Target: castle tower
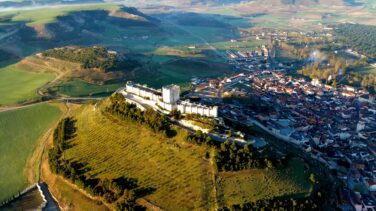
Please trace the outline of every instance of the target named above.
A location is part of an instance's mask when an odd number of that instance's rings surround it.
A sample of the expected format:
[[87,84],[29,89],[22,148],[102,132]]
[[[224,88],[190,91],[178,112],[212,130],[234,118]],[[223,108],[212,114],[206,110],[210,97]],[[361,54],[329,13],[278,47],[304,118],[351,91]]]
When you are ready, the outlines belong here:
[[162,87],[162,93],[163,101],[164,103],[175,104],[180,98],[180,87],[176,85],[167,85],[169,86]]

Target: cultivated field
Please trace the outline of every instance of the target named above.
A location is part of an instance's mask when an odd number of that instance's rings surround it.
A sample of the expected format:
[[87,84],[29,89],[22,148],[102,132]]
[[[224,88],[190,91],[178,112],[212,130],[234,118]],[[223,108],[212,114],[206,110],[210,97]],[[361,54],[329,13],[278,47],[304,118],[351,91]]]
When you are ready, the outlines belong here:
[[33,99],[37,97],[37,89],[39,88],[55,77],[51,74],[41,74],[23,71],[14,65],[11,65],[4,68],[0,69],[0,104],[11,104]]
[[47,104],[41,104],[17,110],[0,113],[0,179],[0,202],[16,194],[27,186],[27,181],[25,169],[28,158],[30,158],[38,140],[57,119],[61,113],[58,107]]
[[146,187],[154,188],[155,192],[145,197],[150,202],[165,209],[172,210],[210,209],[215,201],[212,192],[214,187],[212,179],[212,168],[209,161],[204,159],[206,149],[203,147],[194,146],[183,141],[185,132],[178,130],[178,135],[173,138],[167,138],[159,134],[153,133],[148,129],[137,124],[107,118],[100,114],[99,109],[95,112],[93,106],[85,106],[83,110],[76,115],[78,131],[77,136],[72,143],[75,146],[65,152],[65,157],[85,163],[88,163],[88,167],[93,169],[87,173],[102,178],[116,178],[122,176],[132,177],[138,179],[141,186]]

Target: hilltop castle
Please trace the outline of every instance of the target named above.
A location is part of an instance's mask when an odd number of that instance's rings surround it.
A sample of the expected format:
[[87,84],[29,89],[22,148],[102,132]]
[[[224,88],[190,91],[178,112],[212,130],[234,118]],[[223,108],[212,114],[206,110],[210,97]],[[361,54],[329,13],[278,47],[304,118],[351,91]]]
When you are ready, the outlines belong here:
[[162,90],[153,89],[144,85],[136,84],[132,82],[127,82],[126,87],[121,92],[125,97],[127,93],[128,94],[135,95],[142,98],[142,101],[146,101],[146,104],[153,104],[168,111],[171,111],[175,109],[179,111],[183,114],[198,114],[204,116],[214,117],[218,117],[218,106],[212,106],[214,107],[198,104],[192,103],[189,101],[180,101],[180,87],[176,85],[170,85],[162,87]]

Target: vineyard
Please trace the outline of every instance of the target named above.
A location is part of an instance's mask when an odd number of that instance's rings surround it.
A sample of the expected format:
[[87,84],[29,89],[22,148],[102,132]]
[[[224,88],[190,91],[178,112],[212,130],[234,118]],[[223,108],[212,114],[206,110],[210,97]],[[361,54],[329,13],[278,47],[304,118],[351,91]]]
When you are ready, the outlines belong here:
[[102,178],[114,178],[125,176],[138,179],[140,186],[147,187],[155,189],[155,192],[145,197],[146,200],[164,209],[173,210],[182,209],[186,210],[199,209],[209,209],[213,204],[214,199],[212,191],[214,187],[212,179],[212,172],[210,162],[204,158],[205,156],[206,148],[197,146],[184,142],[185,132],[181,131],[177,131],[177,135],[173,138],[167,138],[161,134],[155,133],[148,129],[137,124],[106,117],[99,112],[93,110],[93,107],[87,106],[77,113],[76,117],[77,121],[77,137],[73,139],[72,143],[73,147],[64,152],[66,157],[88,164],[91,169],[87,174]]
[[104,179],[112,179],[122,177],[137,179],[138,186],[154,190],[142,198],[154,205],[166,210],[205,210],[276,197],[290,196],[305,197],[311,194],[311,186],[308,179],[309,175],[309,170],[302,160],[290,160],[286,167],[280,167],[260,169],[255,169],[233,172],[222,172],[218,173],[213,157],[215,149],[211,149],[205,145],[197,145],[188,141],[186,132],[178,128],[172,127],[176,135],[170,138],[160,132],[154,132],[148,127],[128,119],[122,120],[102,110],[103,105],[88,105],[80,108],[74,112],[73,116],[77,130],[75,137],[68,143],[72,146],[64,151],[63,158],[74,162],[85,163],[88,171],[84,174],[88,177]]

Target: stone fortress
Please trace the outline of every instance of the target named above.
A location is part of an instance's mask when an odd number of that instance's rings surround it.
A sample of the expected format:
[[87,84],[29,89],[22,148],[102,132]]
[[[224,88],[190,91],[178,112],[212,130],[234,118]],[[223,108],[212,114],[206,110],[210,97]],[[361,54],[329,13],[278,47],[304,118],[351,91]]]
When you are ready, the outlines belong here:
[[[198,104],[193,103],[189,101],[184,101],[180,100],[180,87],[176,85],[170,85],[162,87],[162,90],[153,89],[144,85],[136,84],[130,81],[126,85],[126,86],[121,92],[127,99],[126,95],[128,94],[135,95],[142,98],[143,101],[148,101],[147,104],[154,104],[163,109],[169,111],[171,111],[175,109],[179,111],[183,114],[198,114],[203,116],[214,117],[218,117],[218,106],[209,106]],[[137,103],[142,103],[141,101]]]

